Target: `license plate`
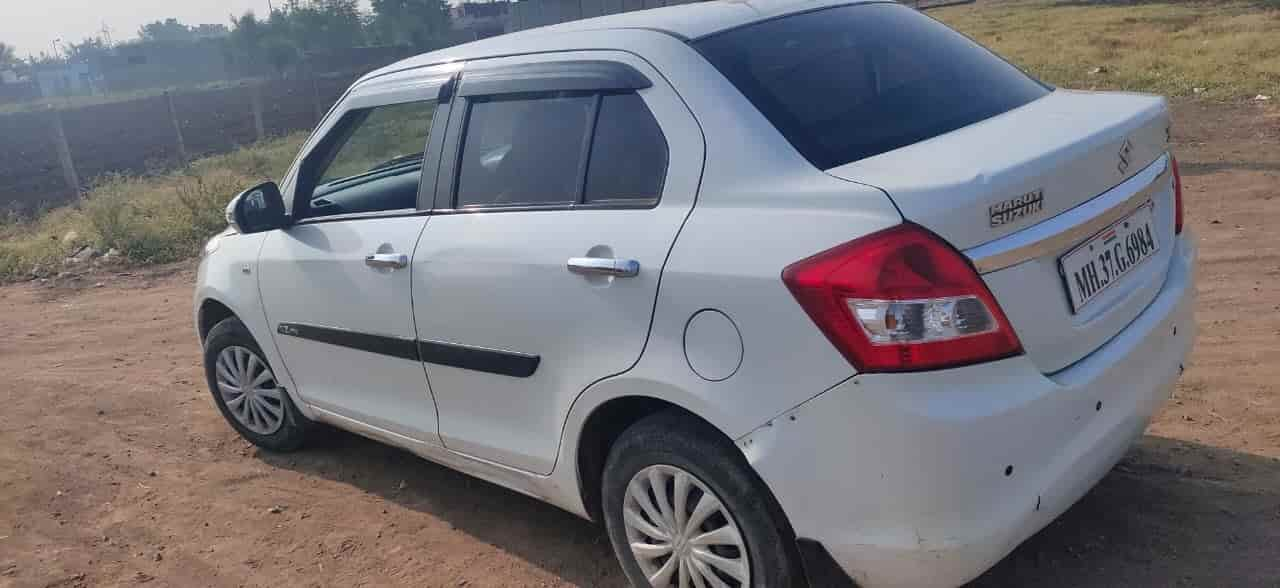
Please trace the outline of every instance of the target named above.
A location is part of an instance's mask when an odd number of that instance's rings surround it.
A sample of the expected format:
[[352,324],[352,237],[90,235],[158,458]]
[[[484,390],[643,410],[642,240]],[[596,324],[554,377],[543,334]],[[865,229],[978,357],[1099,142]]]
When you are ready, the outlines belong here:
[[1148,202],[1128,216],[1118,221],[1082,243],[1059,259],[1060,270],[1065,281],[1073,312],[1077,312],[1100,294],[1155,254],[1159,250],[1153,220],[1153,204]]

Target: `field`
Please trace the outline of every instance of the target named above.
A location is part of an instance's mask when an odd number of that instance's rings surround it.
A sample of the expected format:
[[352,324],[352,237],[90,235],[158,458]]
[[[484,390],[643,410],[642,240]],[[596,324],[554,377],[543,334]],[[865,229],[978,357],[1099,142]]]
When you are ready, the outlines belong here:
[[931,10],[929,14],[969,35],[1040,78],[1065,88],[1134,90],[1202,100],[1229,100],[1252,99],[1259,95],[1280,99],[1280,41],[1280,4],[1266,0],[1243,2],[1238,1],[1058,0],[1015,0],[1008,2],[988,2]]
[[200,160],[176,171],[145,177],[114,175],[104,178],[74,206],[58,207],[34,219],[0,217],[0,282],[29,279],[45,279],[63,272],[65,259],[83,248],[95,247],[102,253],[115,248],[122,258],[137,263],[167,262],[194,256],[209,237],[225,227],[224,211],[229,198],[248,186],[283,174],[305,136],[298,134],[263,142],[235,152]]
[[[355,436],[336,433],[320,446],[286,456],[260,452],[236,436],[217,412],[204,385],[191,316],[192,261],[153,266],[77,266],[64,275],[0,287],[0,582],[0,588],[100,586],[622,586],[604,531],[544,504]],[[1136,4],[1123,6],[1017,2],[949,8],[931,12],[1063,86],[1158,90],[1175,94],[1173,139],[1185,182],[1188,225],[1200,244],[1198,343],[1176,394],[1127,457],[1084,499],[978,580],[973,586],[1099,587],[1242,586],[1276,587],[1280,581],[1280,276],[1280,105],[1253,97],[1279,90],[1264,54],[1280,51],[1280,15],[1265,6],[1237,4]],[[78,208],[58,211],[41,221],[0,229],[0,247],[38,247],[73,227],[100,238],[89,219],[92,197]],[[157,215],[190,174],[138,180],[120,194],[147,193]],[[200,163],[209,174],[255,162],[263,174],[275,169],[293,146],[281,141],[237,162]],[[1143,63],[1168,63],[1162,76],[1149,75]],[[168,221],[178,227],[183,208],[172,207]],[[1197,49],[1205,36],[1226,49]]]
[[[317,121],[317,112],[326,111],[356,78],[348,73],[315,78],[256,81],[175,91],[172,96],[173,116],[169,110],[169,100],[163,94],[143,93],[121,97],[87,97],[57,111],[81,190],[90,190],[105,178],[120,174],[136,176],[155,175],[181,168],[183,161],[174,122],[179,126],[187,158],[200,158],[233,152],[258,140],[253,107],[255,95],[260,97],[264,136],[277,137],[310,130]],[[53,110],[6,112],[0,111],[0,215],[11,210],[28,215],[38,210],[75,203],[79,192],[70,188],[59,159]]]

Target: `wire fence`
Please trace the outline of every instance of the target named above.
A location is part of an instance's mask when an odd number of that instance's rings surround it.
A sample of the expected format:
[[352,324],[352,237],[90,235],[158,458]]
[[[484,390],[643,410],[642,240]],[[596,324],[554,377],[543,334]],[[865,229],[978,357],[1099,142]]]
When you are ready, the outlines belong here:
[[9,210],[25,213],[72,201],[98,177],[109,173],[148,174],[170,169],[198,157],[231,151],[265,138],[311,129],[356,78],[356,74],[337,74],[303,79],[256,81],[210,90],[168,92],[155,96],[70,109],[0,115],[0,211]]

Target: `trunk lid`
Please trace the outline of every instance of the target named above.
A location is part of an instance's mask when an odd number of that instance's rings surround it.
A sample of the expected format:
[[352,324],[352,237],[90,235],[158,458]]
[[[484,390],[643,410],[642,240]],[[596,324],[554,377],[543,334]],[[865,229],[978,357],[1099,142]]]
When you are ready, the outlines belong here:
[[[1058,91],[1008,112],[931,139],[827,170],[833,176],[879,187],[887,193],[906,218],[938,234],[973,260],[1018,334],[1029,357],[1044,372],[1053,373],[1083,358],[1124,328],[1155,297],[1163,283],[1173,244],[1174,200],[1167,152],[1169,118],[1165,101],[1160,97],[1134,94]],[[1066,279],[1059,269],[1059,258],[1150,200],[1156,251],[1077,309],[1073,305]]]

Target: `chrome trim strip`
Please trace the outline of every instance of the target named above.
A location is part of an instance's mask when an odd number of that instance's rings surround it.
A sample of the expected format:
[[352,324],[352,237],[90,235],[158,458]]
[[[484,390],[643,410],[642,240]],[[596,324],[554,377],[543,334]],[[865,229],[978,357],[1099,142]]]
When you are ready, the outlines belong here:
[[989,273],[1051,254],[1065,251],[1107,227],[1140,207],[1153,197],[1154,193],[1165,187],[1165,180],[1169,174],[1169,156],[1167,152],[1132,177],[1107,191],[1077,206],[1022,230],[964,251],[979,273]]

